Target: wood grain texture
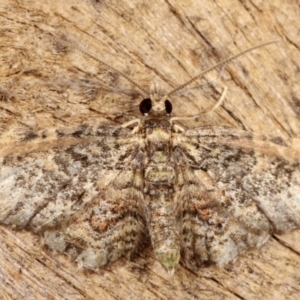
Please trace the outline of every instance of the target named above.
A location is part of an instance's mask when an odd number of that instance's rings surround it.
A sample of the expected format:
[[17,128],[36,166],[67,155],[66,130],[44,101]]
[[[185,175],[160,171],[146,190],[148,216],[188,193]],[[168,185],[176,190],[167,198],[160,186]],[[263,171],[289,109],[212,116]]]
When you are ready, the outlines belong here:
[[[0,6],[0,133],[5,134],[12,128],[39,129],[61,126],[73,126],[83,123],[105,122],[119,124],[138,115],[139,98],[104,92],[100,87],[103,82],[117,89],[133,88],[120,77],[100,67],[98,63],[79,52],[73,51],[58,42],[60,38],[70,39],[90,53],[121,71],[146,88],[154,77],[168,91],[190,79],[207,67],[231,55],[260,43],[277,39],[278,43],[243,56],[219,72],[212,73],[207,79],[214,80],[215,92],[208,97],[201,88],[187,91],[185,95],[172,98],[175,115],[191,115],[214,106],[224,86],[228,86],[228,94],[221,108],[195,122],[185,123],[189,127],[207,124],[214,125],[229,125],[258,133],[294,139],[295,146],[299,148],[300,127],[300,68],[299,51],[300,47],[299,22],[300,7],[296,0],[240,1],[225,0],[213,1],[94,1],[22,1],[2,0]],[[98,274],[82,270],[64,256],[54,254],[41,247],[41,240],[27,232],[16,232],[9,228],[1,227],[0,260],[0,289],[2,299],[298,299],[300,294],[300,231],[274,237],[261,249],[248,253],[229,266],[219,267],[213,266],[201,268],[196,274],[180,266],[171,279],[154,259],[152,248],[146,249],[131,261],[124,258],[104,269]]]

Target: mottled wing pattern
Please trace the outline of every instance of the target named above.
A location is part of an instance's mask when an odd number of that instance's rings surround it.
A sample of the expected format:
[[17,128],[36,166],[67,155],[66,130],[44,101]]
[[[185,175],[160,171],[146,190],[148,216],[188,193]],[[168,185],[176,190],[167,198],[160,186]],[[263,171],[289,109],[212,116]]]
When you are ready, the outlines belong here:
[[271,234],[291,230],[300,227],[300,152],[287,146],[281,139],[266,140],[262,137],[255,137],[251,133],[226,127],[204,127],[192,130],[188,130],[183,134],[175,134],[173,141],[173,154],[178,166],[178,183],[181,187],[178,197],[182,204],[182,238],[181,254],[182,260],[187,266],[195,267],[207,262],[212,262],[220,264],[229,262],[246,249],[262,246]]
[[10,224],[18,228],[24,228],[45,236],[45,245],[54,250],[60,252],[65,252],[87,268],[96,269],[102,265],[115,260],[126,253],[132,253],[139,245],[140,237],[144,232],[144,223],[140,206],[142,195],[141,173],[137,165],[139,150],[139,138],[133,135],[126,129],[104,126],[92,127],[83,126],[72,130],[60,130],[43,132],[36,134],[28,132],[13,143],[5,143],[5,137],[1,138],[0,163],[0,222],[6,224]]

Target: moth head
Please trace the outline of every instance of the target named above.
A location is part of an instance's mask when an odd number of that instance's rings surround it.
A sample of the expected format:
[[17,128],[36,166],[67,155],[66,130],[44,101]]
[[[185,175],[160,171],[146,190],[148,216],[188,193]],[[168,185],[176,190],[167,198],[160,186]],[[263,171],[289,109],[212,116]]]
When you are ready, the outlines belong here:
[[140,111],[143,115],[147,116],[150,112],[154,113],[156,115],[170,115],[172,111],[172,105],[170,101],[168,100],[166,96],[161,96],[159,85],[157,83],[153,82],[150,87],[150,98],[146,98],[141,101],[140,106]]

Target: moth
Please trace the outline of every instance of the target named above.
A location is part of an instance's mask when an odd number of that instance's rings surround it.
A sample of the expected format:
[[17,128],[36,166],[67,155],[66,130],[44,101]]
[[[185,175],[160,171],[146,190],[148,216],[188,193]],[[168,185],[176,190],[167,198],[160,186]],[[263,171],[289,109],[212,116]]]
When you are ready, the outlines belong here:
[[[248,132],[228,127],[206,126],[187,130],[177,122],[186,118],[171,117],[172,109],[171,96],[208,72],[219,67],[241,55],[271,43],[264,43],[231,57],[208,69],[167,94],[161,96],[158,86],[152,84],[149,97],[145,96],[139,104],[141,116],[121,126],[98,125],[92,126],[82,125],[76,128],[49,129],[38,132],[27,132],[18,140],[8,145],[0,141],[0,223],[19,229],[25,229],[43,237],[44,245],[53,251],[66,254],[86,269],[96,270],[124,256],[128,257],[141,250],[149,238],[156,258],[169,274],[173,274],[179,262],[192,269],[208,263],[226,264],[248,249],[262,246],[272,234],[291,230],[300,227],[300,151],[293,149],[281,139],[267,139]],[[116,71],[144,94],[148,92],[124,74]],[[92,57],[109,69],[117,70]],[[222,102],[225,92],[218,104]]]

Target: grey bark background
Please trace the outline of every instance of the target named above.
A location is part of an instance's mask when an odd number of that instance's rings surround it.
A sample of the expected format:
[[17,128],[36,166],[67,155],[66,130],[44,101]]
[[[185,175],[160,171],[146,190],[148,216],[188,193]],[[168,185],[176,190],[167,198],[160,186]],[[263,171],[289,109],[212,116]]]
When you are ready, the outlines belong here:
[[[29,1],[1,0],[0,8],[0,133],[4,134],[15,128],[33,129],[37,130],[52,127],[74,126],[83,123],[94,123],[105,122],[120,124],[137,116],[140,98],[105,92],[100,86],[111,86],[117,90],[133,88],[126,81],[113,72],[106,70],[94,60],[75,49],[76,45],[122,72],[144,87],[148,87],[151,80],[156,79],[166,92],[190,79],[206,68],[231,55],[263,42],[274,40],[279,42],[243,56],[219,71],[211,74],[199,83],[201,88],[191,89],[173,99],[174,114],[184,116],[207,110],[215,104],[224,87],[229,87],[226,99],[221,107],[213,113],[201,117],[198,122],[186,122],[187,127],[203,125],[228,125],[263,134],[292,139],[295,147],[300,146],[300,61],[299,57],[300,41],[299,27],[300,6],[298,0],[240,1],[235,0],[203,1],[192,0],[176,1],[169,0],[153,1],[78,1],[74,0],[56,1]],[[1,233],[0,252],[0,288],[2,299],[300,299],[300,235],[299,231],[271,238],[268,244],[261,249],[250,251],[231,264],[223,267],[211,266],[202,268],[195,274],[180,266],[171,279],[155,260],[151,248],[145,249],[132,260],[124,258],[97,273],[85,271],[64,256],[49,252],[43,248],[41,239],[26,232],[17,232],[10,228],[0,227]],[[60,39],[72,41],[68,47]]]

